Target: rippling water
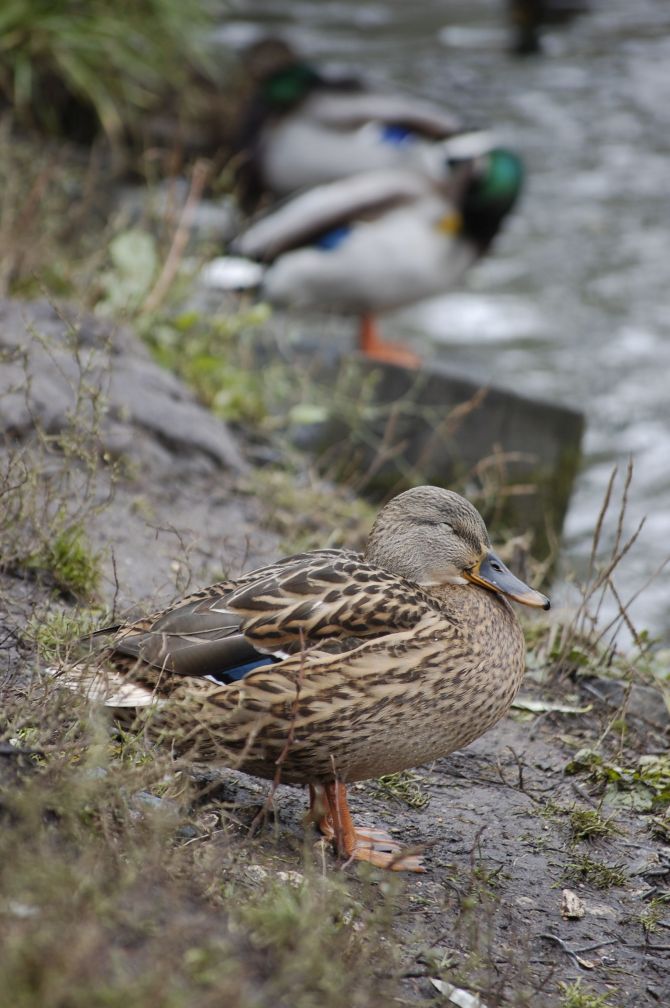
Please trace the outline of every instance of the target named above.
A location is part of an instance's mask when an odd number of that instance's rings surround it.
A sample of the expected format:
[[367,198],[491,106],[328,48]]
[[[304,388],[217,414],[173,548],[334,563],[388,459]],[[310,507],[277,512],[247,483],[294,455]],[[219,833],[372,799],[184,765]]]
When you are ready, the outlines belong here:
[[[223,38],[241,42],[257,24],[283,32],[306,53],[324,61],[363,70],[371,79],[444,102],[474,126],[495,124],[504,138],[521,150],[529,171],[524,201],[488,259],[472,271],[461,291],[407,311],[386,326],[419,328],[436,342],[436,353],[461,373],[582,409],[587,417],[586,458],[566,523],[564,542],[569,565],[579,571],[588,557],[594,525],[612,467],[633,458],[635,467],[627,524],[629,534],[646,515],[644,531],[619,570],[616,587],[627,600],[670,553],[670,3],[664,0],[603,0],[568,27],[545,31],[545,52],[540,58],[518,59],[508,56],[503,0],[428,0],[361,3],[354,0],[286,1],[281,10],[275,0],[238,0],[237,13],[224,27]],[[670,639],[670,566],[631,606],[636,624]]]

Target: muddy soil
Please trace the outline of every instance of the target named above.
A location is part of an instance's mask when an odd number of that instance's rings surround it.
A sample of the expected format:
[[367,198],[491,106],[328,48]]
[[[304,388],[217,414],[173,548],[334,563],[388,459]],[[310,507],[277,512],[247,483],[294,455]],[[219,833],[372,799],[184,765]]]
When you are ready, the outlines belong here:
[[[670,904],[649,927],[649,910],[670,888],[670,848],[650,833],[650,817],[620,807],[600,809],[619,831],[592,841],[572,837],[567,809],[600,807],[587,780],[566,774],[565,767],[576,749],[596,740],[612,716],[612,708],[568,679],[540,688],[528,679],[522,695],[589,706],[583,714],[529,713],[518,709],[474,745],[415,773],[411,805],[371,781],[351,788],[351,808],[359,821],[380,824],[409,846],[425,845],[426,874],[391,878],[390,894],[396,913],[387,939],[398,946],[404,967],[396,1004],[476,1004],[468,1001],[449,1002],[443,976],[460,977],[463,989],[480,992],[483,1005],[561,1005],[560,984],[581,983],[621,1008],[670,1005]],[[102,555],[105,574],[101,592],[107,607],[119,612],[165,604],[186,589],[270,560],[278,550],[277,535],[263,529],[273,502],[256,500],[244,489],[245,446],[220,425],[226,458],[207,447],[215,429],[212,418],[172,378],[166,386],[165,417],[178,400],[189,405],[192,426],[202,414],[204,448],[195,435],[189,444],[121,408],[114,414],[115,436],[121,438],[133,460],[103,509],[86,524],[92,547]],[[248,831],[268,793],[268,784],[224,769],[192,768],[203,797],[194,812],[195,821],[207,823],[197,841],[228,849],[232,841],[239,847],[238,871],[305,871],[305,857],[320,870],[345,873],[351,887],[367,900],[390,889],[385,875],[339,864],[331,851],[303,823],[305,796],[298,790],[280,786],[255,838]],[[1,577],[0,675],[6,680],[29,674],[30,660],[18,642],[25,620],[48,605],[49,586],[7,571]],[[659,705],[657,716],[629,717],[628,753],[661,751],[667,743],[665,714]],[[586,856],[620,871],[617,883],[600,889],[574,866]],[[30,425],[6,424],[5,454],[34,437]],[[115,354],[127,363],[138,352],[146,369],[148,361],[133,345],[117,346]],[[101,467],[95,492],[105,498],[107,474]],[[50,456],[51,467],[71,465],[55,451]],[[571,920],[565,907],[570,900],[577,908]]]
[[[383,826],[408,847],[425,845],[426,874],[406,876],[393,898],[396,912],[392,940],[400,944],[405,963],[401,1003],[432,1003],[441,975],[461,975],[463,988],[479,991],[488,1005],[559,1005],[558,986],[577,983],[611,997],[613,1005],[629,1008],[670,1004],[670,914],[666,910],[651,932],[643,926],[652,901],[667,892],[670,875],[670,848],[650,835],[648,817],[604,806],[618,832],[604,839],[575,841],[564,810],[597,807],[600,799],[563,770],[574,751],[560,736],[584,743],[594,739],[610,712],[603,710],[581,715],[545,715],[518,722],[515,712],[473,745],[416,772],[416,783],[428,801],[420,810],[382,792],[374,781],[351,788],[351,807],[357,822]],[[304,871],[305,834],[302,822],[307,800],[295,789],[279,787],[261,837],[252,842],[244,838],[268,792],[267,785],[230,772],[207,771],[201,776],[207,787],[207,811],[217,808],[214,798],[230,810],[233,833],[249,846],[251,862],[267,870]],[[620,883],[602,888],[582,879],[578,867],[583,857],[621,871]],[[307,839],[317,866],[325,859],[330,871],[348,870],[354,886],[356,871],[341,867],[317,838]],[[576,896],[578,918],[566,916]]]

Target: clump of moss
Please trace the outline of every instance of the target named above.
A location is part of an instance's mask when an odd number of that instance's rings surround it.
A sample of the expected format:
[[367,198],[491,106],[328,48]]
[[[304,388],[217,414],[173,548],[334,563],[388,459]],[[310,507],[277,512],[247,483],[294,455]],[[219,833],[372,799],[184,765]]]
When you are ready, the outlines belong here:
[[611,1004],[608,995],[599,995],[587,989],[579,980],[571,984],[561,983],[558,985],[562,995],[561,1004],[561,1008],[610,1008]]
[[583,854],[574,857],[566,866],[566,873],[570,878],[587,882],[599,889],[607,889],[614,886],[624,886],[627,877],[623,865],[619,864],[608,865]]
[[594,809],[576,806],[572,806],[568,811],[568,816],[572,837],[575,841],[590,840],[611,836],[618,832],[617,827],[613,825],[611,817],[605,818],[598,809]]
[[423,780],[417,773],[408,770],[392,774],[384,775],[376,780],[376,787],[381,793],[400,801],[412,808],[419,809],[424,807],[430,802],[430,795],[426,792]]
[[87,634],[93,631],[103,620],[102,610],[95,608],[69,612],[57,611],[38,616],[34,615],[25,627],[22,635],[24,640],[35,647],[41,661],[65,660],[71,647]]
[[62,593],[84,600],[94,597],[101,578],[100,557],[92,551],[82,527],[75,525],[63,529],[26,560],[27,569],[46,573]]

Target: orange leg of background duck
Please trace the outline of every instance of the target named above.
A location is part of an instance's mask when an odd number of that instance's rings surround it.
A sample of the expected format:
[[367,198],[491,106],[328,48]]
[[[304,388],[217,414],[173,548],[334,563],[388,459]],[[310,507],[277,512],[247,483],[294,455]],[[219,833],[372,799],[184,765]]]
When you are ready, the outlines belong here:
[[417,369],[421,363],[420,358],[410,350],[405,347],[383,341],[380,335],[376,321],[371,315],[363,315],[360,322],[359,341],[359,347],[362,353],[372,358],[413,369]]

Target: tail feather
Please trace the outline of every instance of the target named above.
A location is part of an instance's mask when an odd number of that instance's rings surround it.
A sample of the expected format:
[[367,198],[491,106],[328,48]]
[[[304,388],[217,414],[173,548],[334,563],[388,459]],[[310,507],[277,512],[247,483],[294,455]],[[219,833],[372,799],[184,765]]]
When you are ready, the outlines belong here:
[[75,666],[69,670],[53,667],[45,669],[45,673],[54,678],[59,686],[82,695],[90,701],[107,707],[120,709],[148,707],[160,703],[152,690],[141,684],[132,682],[112,670],[91,669]]
[[264,269],[262,265],[244,257],[228,256],[222,256],[212,260],[203,267],[200,272],[200,281],[207,287],[219,290],[233,291],[252,290],[259,286],[263,277]]

